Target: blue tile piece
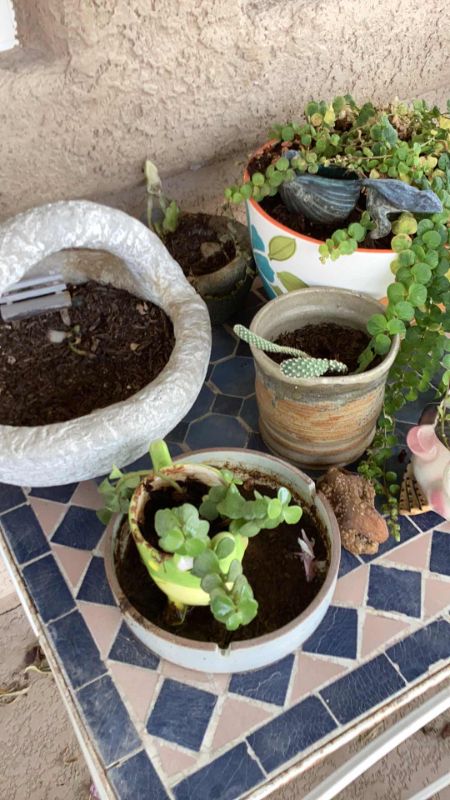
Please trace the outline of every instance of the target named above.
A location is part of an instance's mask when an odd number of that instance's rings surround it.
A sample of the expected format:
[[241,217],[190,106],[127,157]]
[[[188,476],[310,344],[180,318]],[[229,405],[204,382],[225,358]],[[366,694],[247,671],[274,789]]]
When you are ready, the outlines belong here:
[[340,566],[339,569],[338,578],[342,577],[358,567],[362,565],[360,559],[343,548],[342,547],[341,552]]
[[415,524],[419,527],[421,531],[427,531],[434,527],[442,524],[446,520],[441,516],[433,511],[429,511],[425,513],[419,514],[414,516],[414,520]]
[[248,737],[248,741],[259,759],[264,769],[269,772],[277,768],[297,755],[325,736],[338,726],[322,703],[317,697],[311,696],[264,725]]
[[170,442],[180,443],[184,441],[187,431],[189,426],[187,422],[181,420],[176,427],[166,436],[167,441]]
[[95,548],[99,541],[105,529],[105,525],[99,520],[94,510],[89,509],[77,506],[71,506],[68,510],[52,538],[52,543],[56,543],[84,550],[91,550]]
[[450,624],[444,620],[440,619],[432,623],[394,645],[387,650],[388,657],[396,664],[407,681],[412,681],[427,672],[431,666],[441,660],[450,658]]
[[40,498],[62,503],[66,503],[70,500],[78,485],[77,483],[72,483],[64,485],[48,487],[36,487],[31,490],[30,495]]
[[213,330],[212,339],[211,362],[215,362],[225,358],[230,357],[234,354],[237,344],[237,339],[233,334],[228,332],[223,326],[216,326]]
[[50,550],[48,542],[32,509],[27,505],[23,505],[11,511],[7,512],[1,516],[0,523],[4,530],[6,538],[13,553],[18,563],[21,564],[43,555]]
[[400,534],[400,540],[396,541],[390,534],[386,541],[380,545],[377,553],[372,555],[361,555],[361,558],[364,562],[369,563],[402,544],[420,534],[420,532],[407,516],[399,516]]
[[159,663],[159,658],[150,651],[132,632],[125,623],[122,623],[116,638],[109,653],[109,658],[113,660],[149,669],[156,669]]
[[60,659],[69,678],[75,689],[105,673],[107,669],[100,658],[98,650],[92,637],[81,615],[77,610],[54,622],[49,623],[48,630]]
[[196,422],[191,423],[188,433],[186,437],[186,442],[193,450],[212,447],[245,447],[248,439],[248,433],[238,419],[230,416],[217,414],[211,414],[203,419]]
[[217,364],[212,373],[211,380],[223,394],[245,398],[254,393],[255,373],[253,358],[236,356],[234,359]]
[[183,424],[188,423],[201,417],[208,413],[214,401],[215,395],[207,385],[204,384],[192,407],[188,412],[183,419]]
[[341,723],[345,724],[365,713],[405,687],[405,682],[386,657],[382,654],[321,690],[321,695],[333,714]]
[[376,565],[371,565],[370,569],[367,605],[379,610],[396,612],[417,618],[421,616],[421,573],[408,570],[403,570]]
[[73,598],[52,554],[48,555],[30,564],[23,569],[23,575],[30,593],[40,615],[45,623],[57,618],[70,611],[75,606]]
[[108,776],[112,783],[118,797],[122,800],[162,800],[169,800],[169,796],[166,792],[147,754],[143,750],[132,756],[118,766],[112,767],[108,770]]
[[106,576],[103,558],[94,555],[90,563],[77,596],[77,599],[109,605],[116,605],[113,595],[109,586]]
[[434,572],[449,576],[450,576],[450,533],[442,531],[434,531],[432,537],[432,543],[430,561],[430,570]]
[[293,666],[294,656],[289,654],[286,658],[264,668],[233,675],[229,687],[229,691],[237,694],[282,706],[284,704]]
[[214,413],[225,414],[233,416],[240,416],[240,411],[242,403],[242,399],[237,397],[232,397],[225,395],[217,395],[213,405],[212,410]]
[[127,473],[137,471],[151,469],[151,460],[148,452],[142,456],[126,466],[122,467],[122,471]]
[[303,645],[303,650],[307,652],[352,659],[356,658],[357,652],[357,630],[358,622],[356,609],[330,606],[322,622],[313,634]]
[[257,433],[251,433],[249,436],[247,447],[252,450],[261,452],[271,454],[272,451],[268,448],[261,436]]
[[194,688],[171,679],[166,679],[159,694],[147,724],[148,732],[169,741],[174,742],[195,751],[199,751],[208,725],[217,700],[216,695]]
[[0,483],[0,514],[1,514],[8,510],[26,502],[26,498],[21,488],[20,487],[7,484]]
[[259,420],[259,413],[255,395],[244,401],[241,412],[240,413],[240,417],[245,421],[252,431],[257,432],[259,428],[258,422]]
[[106,765],[110,765],[133,752],[141,745],[141,741],[116,688],[109,675],[105,675],[77,691],[77,698],[88,726],[92,732],[96,746]]
[[236,800],[256,785],[264,780],[264,775],[256,761],[248,752],[245,744],[241,743],[176,785],[173,790],[176,800]]

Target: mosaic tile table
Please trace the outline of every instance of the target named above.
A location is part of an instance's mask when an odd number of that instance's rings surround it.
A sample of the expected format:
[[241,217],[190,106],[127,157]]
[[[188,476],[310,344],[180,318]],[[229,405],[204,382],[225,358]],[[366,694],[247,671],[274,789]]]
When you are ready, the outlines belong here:
[[[281,775],[287,778],[373,725],[407,701],[450,677],[450,525],[432,512],[402,521],[401,544],[389,540],[375,557],[355,557],[344,551],[334,601],[318,630],[301,649],[272,666],[240,675],[211,675],[185,670],[158,659],[132,635],[122,621],[106,580],[103,559],[104,528],[94,513],[99,504],[95,482],[32,490],[0,485],[0,547],[31,623],[47,655],[101,797],[125,800],[234,800],[243,796],[262,797],[271,791]],[[191,412],[168,438],[173,456],[192,449],[224,445],[265,449],[257,431],[253,362],[245,345],[238,344],[228,327],[214,331],[212,358],[207,380]],[[248,323],[262,299],[253,293],[239,321]],[[404,431],[418,419],[417,407],[404,410],[401,425]]]

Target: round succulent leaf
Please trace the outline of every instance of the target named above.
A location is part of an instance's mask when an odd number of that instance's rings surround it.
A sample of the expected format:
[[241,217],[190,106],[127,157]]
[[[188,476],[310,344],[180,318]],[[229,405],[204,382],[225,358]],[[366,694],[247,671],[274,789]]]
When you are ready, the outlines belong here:
[[298,506],[291,506],[283,509],[283,517],[286,523],[290,524],[294,524],[298,523],[302,516],[303,512],[302,508]]
[[410,286],[408,294],[408,298],[413,306],[422,306],[425,304],[427,297],[427,290],[425,286],[420,283],[415,283]]
[[294,238],[283,236],[274,236],[269,242],[269,258],[272,260],[282,261],[290,259],[294,254],[296,250],[296,242]]
[[391,345],[391,341],[389,336],[385,334],[379,333],[375,338],[375,349],[378,354],[382,355],[388,352]]
[[159,539],[159,544],[162,550],[169,553],[174,553],[178,551],[183,546],[185,542],[185,538],[181,530],[175,528],[167,533]]
[[395,318],[388,321],[388,331],[390,335],[400,334],[400,335],[405,333],[406,329],[404,322],[399,319]]
[[406,293],[406,288],[401,282],[397,282],[390,285],[387,290],[387,295],[390,303],[395,304],[405,299]]
[[406,234],[398,234],[392,238],[391,243],[391,247],[394,252],[400,252],[404,250],[409,249],[412,243],[411,237]]
[[413,266],[411,271],[414,277],[415,281],[422,284],[426,284],[430,281],[432,276],[432,272],[431,268],[427,263],[423,262],[419,262]]
[[242,625],[246,625],[250,623],[256,616],[258,611],[258,605],[257,601],[253,598],[248,598],[240,603],[239,608],[240,621]]
[[227,558],[234,550],[236,544],[234,536],[228,536],[221,539],[216,543],[214,545],[214,550],[219,560]]
[[227,580],[234,584],[238,576],[242,574],[242,564],[238,559],[234,559],[231,563],[228,571]]
[[407,321],[411,321],[414,317],[414,308],[410,302],[406,301],[399,301],[395,306],[395,312],[398,317],[402,320]]
[[282,505],[287,505],[290,503],[292,496],[291,492],[285,487],[280,487],[277,492],[277,496],[279,500]]
[[206,549],[205,551],[195,558],[192,570],[193,574],[201,578],[210,573],[216,573],[220,574],[220,568],[219,561],[215,553],[210,549]]
[[185,542],[185,548],[186,554],[195,557],[199,555],[207,548],[208,543],[205,539],[192,538],[188,538]]
[[427,230],[422,236],[423,241],[429,249],[434,249],[438,248],[441,244],[441,236],[437,231],[433,230]]
[[170,509],[159,509],[154,516],[154,525],[156,531],[160,537],[165,535],[174,529],[179,529],[179,522],[173,511]]
[[221,588],[223,584],[222,579],[218,574],[212,573],[204,576],[201,581],[201,588],[209,594],[216,589]]
[[[242,618],[240,612],[233,612],[228,615],[225,621],[226,626],[227,630],[232,631],[237,630],[242,623]],[[222,621],[224,620],[219,620]]]
[[376,336],[380,333],[384,333],[388,328],[388,322],[386,318],[383,314],[374,314],[369,320],[367,324],[367,330],[372,336]]
[[360,223],[354,222],[349,225],[348,230],[349,235],[353,238],[358,242],[364,241],[366,234],[366,230]]
[[232,600],[228,595],[224,594],[218,594],[211,599],[211,609],[214,617],[220,621],[223,621],[227,616],[229,614],[234,612],[235,608],[234,604]]
[[269,501],[267,508],[267,514],[270,520],[277,519],[280,515],[282,511],[282,504],[278,498],[274,498]]

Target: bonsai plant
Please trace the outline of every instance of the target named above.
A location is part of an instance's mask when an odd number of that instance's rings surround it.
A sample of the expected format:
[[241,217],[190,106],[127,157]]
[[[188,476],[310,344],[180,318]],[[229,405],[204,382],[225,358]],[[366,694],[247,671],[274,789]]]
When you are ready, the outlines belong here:
[[[249,217],[257,263],[267,288],[274,294],[310,283],[350,286],[385,298],[385,310],[372,316],[367,326],[372,339],[361,359],[361,369],[367,368],[375,354],[383,355],[389,352],[393,335],[401,336],[401,349],[392,368],[375,437],[359,472],[372,480],[378,493],[385,497],[384,510],[388,513],[392,532],[398,537],[398,483],[396,473],[388,463],[397,443],[394,416],[406,402],[414,400],[428,388],[442,361],[445,371],[440,389],[444,391],[450,379],[450,343],[445,334],[450,331],[450,300],[448,230],[450,215],[450,116],[420,100],[412,104],[396,103],[377,110],[370,102],[359,107],[350,95],[336,98],[331,104],[311,101],[306,108],[306,122],[277,126],[272,134],[277,137],[250,161],[243,184],[226,189],[226,196],[235,204],[247,199]],[[316,225],[291,212],[284,219],[297,219],[314,237],[315,258],[307,277],[296,270],[294,257],[301,258],[295,232],[288,230],[294,237],[277,234],[266,244],[259,220],[271,225],[270,210],[280,206],[280,193],[300,176],[320,176],[322,170],[339,169],[337,183],[360,181],[399,180],[408,187],[424,191],[430,204],[435,202],[429,192],[440,201],[442,211],[426,211],[419,202],[419,211],[404,210],[384,198],[383,225],[393,213],[397,214],[390,233],[383,239],[371,238],[381,216],[373,211],[375,203],[366,203],[367,188],[359,183],[358,198],[345,227]],[[377,251],[358,248],[382,241],[389,249],[383,254],[389,256],[379,274],[372,253]],[[275,274],[274,262],[287,260],[290,271]],[[327,262],[342,257],[342,264],[331,271]]]
[[[205,663],[205,668],[226,671],[246,668],[250,655],[255,666],[275,660],[296,647],[321,620],[331,599],[339,562],[339,533],[333,516],[325,502],[315,497],[314,483],[293,468],[261,454],[248,451],[219,451],[189,455],[173,464],[164,441],[156,441],[149,447],[154,470],[125,474],[115,468],[100,487],[106,505],[98,515],[106,523],[116,511],[128,514],[126,523],[116,526],[106,568],[112,588],[124,611],[132,610],[130,622],[135,632],[157,652],[182,664],[197,668],[196,653]],[[187,642],[198,637],[198,626],[205,628],[205,615],[198,617],[194,612],[204,606],[210,608],[205,637],[215,643],[207,654],[203,641]],[[140,557],[140,568],[131,562],[127,541],[132,541]],[[144,620],[138,612],[148,591],[152,597]],[[273,572],[269,579],[264,554],[270,551]],[[249,567],[259,596],[258,600],[245,574]],[[282,587],[276,577],[283,564],[288,564]],[[146,579],[139,584],[138,569],[146,571]],[[166,601],[159,615],[157,608],[165,594]],[[243,641],[250,637],[248,650],[242,651]],[[238,645],[235,655],[229,651],[233,641]],[[262,602],[264,620],[257,612]],[[283,474],[287,477],[285,486],[278,476]]]
[[222,323],[239,308],[251,287],[256,271],[246,228],[231,217],[210,215],[202,213],[193,214],[181,211],[175,200],[171,200],[164,194],[157,168],[153,162],[146,160],[144,169],[147,187],[147,224],[159,236],[182,269],[188,280],[204,299],[214,323]]

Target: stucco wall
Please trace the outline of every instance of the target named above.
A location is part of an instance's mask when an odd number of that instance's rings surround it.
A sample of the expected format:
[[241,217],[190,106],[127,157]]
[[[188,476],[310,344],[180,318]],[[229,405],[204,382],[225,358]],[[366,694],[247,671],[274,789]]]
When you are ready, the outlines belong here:
[[[223,190],[218,181],[238,173],[234,151],[243,155],[267,132],[270,122],[296,115],[310,96],[330,97],[350,90],[358,99],[423,96],[443,100],[450,78],[449,50],[450,6],[447,0],[297,0],[88,0],[15,0],[22,47],[0,56],[0,219],[43,201],[82,196],[104,199],[137,213],[144,200],[142,162],[147,155],[157,161],[164,175],[177,176],[168,183],[191,206],[198,200],[197,177],[201,180],[200,200],[217,202]],[[218,169],[187,172],[210,162],[223,162]]]

